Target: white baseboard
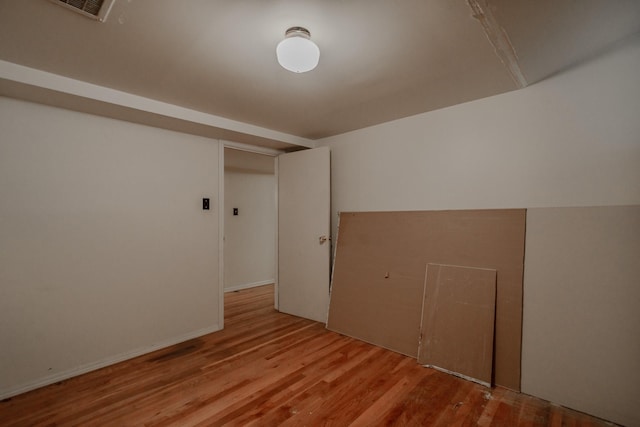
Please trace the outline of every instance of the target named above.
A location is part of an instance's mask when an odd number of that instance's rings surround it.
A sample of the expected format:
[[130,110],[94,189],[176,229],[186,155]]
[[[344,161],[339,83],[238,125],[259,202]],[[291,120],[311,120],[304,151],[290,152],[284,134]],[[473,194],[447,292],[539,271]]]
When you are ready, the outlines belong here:
[[3,389],[0,389],[0,400],[14,396],[45,386],[77,376],[136,357],[167,347],[220,330],[219,324],[210,327],[191,332],[181,336],[172,338],[153,345],[149,347],[145,347],[126,352],[94,362],[83,365],[16,386]]
[[224,292],[232,292],[244,289],[247,289],[259,286],[261,286],[275,283],[273,278],[268,280],[260,281],[256,282],[238,285],[227,287],[224,288]]

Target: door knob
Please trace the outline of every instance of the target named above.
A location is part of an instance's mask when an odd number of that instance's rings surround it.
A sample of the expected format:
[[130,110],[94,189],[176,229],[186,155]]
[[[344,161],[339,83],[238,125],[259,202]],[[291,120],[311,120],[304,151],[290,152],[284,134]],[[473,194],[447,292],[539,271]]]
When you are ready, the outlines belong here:
[[323,235],[319,237],[319,243],[321,244],[325,243],[328,240],[327,237]]

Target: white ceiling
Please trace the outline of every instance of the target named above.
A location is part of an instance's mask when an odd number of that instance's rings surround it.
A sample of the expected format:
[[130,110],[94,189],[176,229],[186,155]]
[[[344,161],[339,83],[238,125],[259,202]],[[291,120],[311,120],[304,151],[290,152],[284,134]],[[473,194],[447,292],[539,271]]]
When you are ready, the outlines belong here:
[[[69,11],[48,0],[0,0],[0,60],[59,75],[220,117],[312,140],[512,90],[541,80],[602,51],[615,42],[640,31],[640,0],[169,0],[117,0],[104,24]],[[278,66],[274,49],[290,26],[305,26],[321,50],[320,64],[313,72],[293,74]],[[56,94],[46,90],[34,94],[29,85],[17,84],[0,75],[0,94],[55,104]],[[135,115],[135,111],[119,111],[119,118]],[[84,108],[98,114],[102,104]],[[281,148],[297,145],[290,141]]]

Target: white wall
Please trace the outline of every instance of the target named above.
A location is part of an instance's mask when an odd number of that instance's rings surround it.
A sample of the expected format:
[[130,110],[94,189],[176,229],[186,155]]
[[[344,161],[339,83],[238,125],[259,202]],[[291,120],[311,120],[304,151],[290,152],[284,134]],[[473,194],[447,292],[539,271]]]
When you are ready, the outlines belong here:
[[527,238],[526,243],[524,320],[522,388],[529,393],[576,408],[584,408],[605,418],[629,426],[640,426],[640,293],[640,206],[600,206],[586,207],[529,209],[527,213]]
[[[225,206],[224,285],[225,290],[235,290],[274,282],[275,276],[276,208],[276,182],[273,157],[225,149]],[[233,216],[233,208],[239,208],[239,215]]]
[[[528,88],[380,125],[322,140],[319,145],[330,145],[332,152],[332,216],[341,211],[413,210],[629,205],[640,205],[640,64],[640,34],[603,55]],[[535,389],[538,396],[554,396],[555,403],[570,404],[571,398],[553,393],[555,385],[550,382]],[[584,334],[584,324],[557,325],[567,337]],[[607,397],[608,383],[604,382],[594,386],[589,397],[592,401]],[[577,409],[607,418],[611,413],[599,413],[597,407],[586,405]],[[616,414],[630,416],[638,408],[618,407]],[[522,377],[536,375],[534,367],[523,364]],[[527,307],[527,290],[539,284],[524,282],[525,307]],[[538,326],[524,323],[524,340],[531,329]],[[614,318],[604,329],[617,327]],[[611,349],[613,353],[631,351],[624,348]],[[640,321],[634,327],[640,337]],[[595,302],[591,309],[600,310]],[[590,343],[583,343],[586,351]],[[524,382],[522,391],[528,391]]]
[[[0,396],[4,397],[166,345],[219,329],[218,237],[218,141],[0,97]],[[212,199],[213,211],[201,210],[202,196]]]
[[620,48],[581,66],[524,89],[320,140],[318,145],[328,145],[332,148],[333,210],[394,210],[601,205],[640,203],[640,56],[640,36]]

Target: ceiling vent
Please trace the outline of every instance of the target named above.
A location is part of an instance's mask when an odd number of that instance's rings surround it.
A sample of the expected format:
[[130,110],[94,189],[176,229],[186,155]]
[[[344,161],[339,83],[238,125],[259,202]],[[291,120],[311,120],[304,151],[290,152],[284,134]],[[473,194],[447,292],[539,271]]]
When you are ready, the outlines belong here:
[[104,22],[115,0],[50,0],[53,2],[90,18]]

